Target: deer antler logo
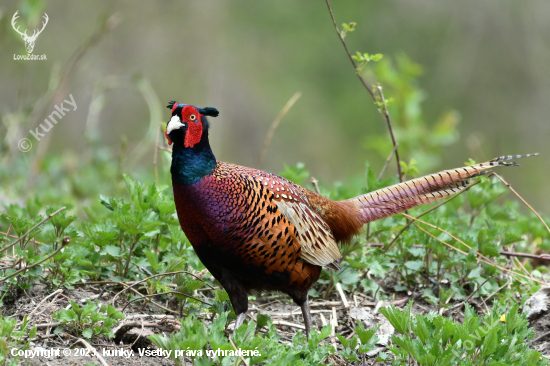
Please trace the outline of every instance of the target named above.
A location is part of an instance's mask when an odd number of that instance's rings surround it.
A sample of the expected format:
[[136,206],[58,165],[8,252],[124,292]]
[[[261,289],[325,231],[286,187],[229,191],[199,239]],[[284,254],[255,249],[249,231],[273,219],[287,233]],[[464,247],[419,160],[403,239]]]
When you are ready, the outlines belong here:
[[28,53],[32,53],[36,40],[38,36],[44,29],[47,24],[49,19],[46,12],[44,16],[45,21],[43,23],[42,27],[39,31],[35,30],[31,36],[26,35],[27,30],[24,32],[19,31],[19,27],[16,28],[16,20],[19,16],[17,10],[13,17],[11,22],[12,26],[16,32],[20,34],[24,41],[26,49]]

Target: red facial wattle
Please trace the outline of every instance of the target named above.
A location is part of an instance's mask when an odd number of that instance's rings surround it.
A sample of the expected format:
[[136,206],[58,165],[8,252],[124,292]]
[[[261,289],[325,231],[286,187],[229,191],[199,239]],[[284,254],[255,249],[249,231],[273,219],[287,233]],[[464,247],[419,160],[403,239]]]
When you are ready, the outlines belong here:
[[184,147],[191,148],[200,142],[202,137],[202,132],[203,128],[202,125],[201,116],[197,110],[197,109],[191,106],[185,106],[182,110],[182,119],[187,123],[188,127],[186,131],[184,142]]

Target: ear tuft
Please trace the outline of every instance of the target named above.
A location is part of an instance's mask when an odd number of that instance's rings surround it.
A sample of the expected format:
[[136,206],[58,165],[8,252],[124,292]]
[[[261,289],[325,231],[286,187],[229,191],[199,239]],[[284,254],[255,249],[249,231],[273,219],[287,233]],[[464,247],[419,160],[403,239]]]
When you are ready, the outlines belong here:
[[216,108],[212,107],[207,107],[203,108],[199,108],[198,111],[203,115],[207,116],[216,117],[219,115],[219,111]]
[[170,101],[168,105],[167,106],[168,109],[173,109],[173,106],[179,104],[175,101]]

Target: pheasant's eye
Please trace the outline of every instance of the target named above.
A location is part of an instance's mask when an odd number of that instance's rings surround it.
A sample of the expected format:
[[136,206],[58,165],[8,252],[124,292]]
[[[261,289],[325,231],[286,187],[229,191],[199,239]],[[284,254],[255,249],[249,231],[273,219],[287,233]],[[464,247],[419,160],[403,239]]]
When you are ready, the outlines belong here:
[[193,114],[189,116],[190,120],[192,121],[196,120],[196,115]]

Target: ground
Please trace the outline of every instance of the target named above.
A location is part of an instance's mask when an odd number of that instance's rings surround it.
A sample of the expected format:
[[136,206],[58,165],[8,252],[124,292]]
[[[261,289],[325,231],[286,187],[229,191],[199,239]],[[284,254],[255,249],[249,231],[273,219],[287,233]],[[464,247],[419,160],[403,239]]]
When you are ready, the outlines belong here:
[[[87,299],[96,300],[101,293],[100,301],[106,303],[112,300],[117,292],[116,287],[102,292],[101,288],[91,285],[84,286],[55,293],[44,285],[35,285],[32,289],[25,291],[13,302],[5,304],[4,316],[14,316],[21,322],[26,314],[31,322],[38,325],[38,333],[31,343],[31,350],[48,349],[71,349],[71,355],[66,356],[62,354],[50,357],[39,356],[20,361],[20,365],[82,366],[94,364],[98,365],[102,364],[96,357],[77,355],[74,352],[81,352],[85,347],[76,336],[64,331],[55,336],[53,332],[57,325],[51,316],[55,311],[70,306],[68,300],[85,303]],[[157,348],[144,336],[156,333],[166,335],[178,330],[179,317],[172,315],[165,315],[162,310],[151,304],[145,305],[134,303],[123,310],[126,317],[120,324],[130,324],[130,327],[115,326],[116,339],[104,338],[91,342],[91,346],[101,354],[115,350],[128,352],[132,348],[135,354],[130,357],[103,355],[107,365],[118,366],[141,365],[174,365],[174,360],[155,357],[140,357],[137,353],[139,348]],[[372,297],[360,294],[346,298],[348,304],[344,303],[338,292],[334,291],[332,297],[326,300],[314,299],[310,302],[315,328],[320,329],[325,323],[331,323],[335,313],[338,321],[336,332],[346,337],[354,336],[353,328],[357,321],[362,321],[366,327],[381,323],[379,349],[383,351],[385,340],[394,330],[377,310],[382,306],[387,306],[388,302],[376,302]],[[282,338],[282,342],[291,342],[292,337],[304,323],[299,308],[284,294],[275,294],[264,296],[257,296],[257,300],[250,302],[254,310],[249,313],[251,318],[255,318],[258,310],[262,313],[270,315]],[[535,329],[534,347],[544,355],[548,354],[550,336],[550,319],[545,312],[532,319],[531,326]],[[438,309],[419,298],[415,298],[412,312],[416,314],[424,314]],[[414,294],[396,293],[389,296],[397,307],[403,307]],[[345,361],[338,356],[332,356],[329,361],[336,365],[344,365]],[[461,307],[454,314],[454,319],[459,319],[463,316]],[[375,358],[373,353],[371,358],[366,360],[364,365],[373,365]],[[340,342],[331,336],[328,341],[341,347]],[[117,310],[122,310],[126,302],[117,301]],[[204,314],[204,321],[209,322],[208,315]],[[362,361],[350,364],[363,365]],[[476,302],[470,302],[475,308]],[[188,359],[186,365],[192,365]],[[170,306],[169,302],[163,305]]]

